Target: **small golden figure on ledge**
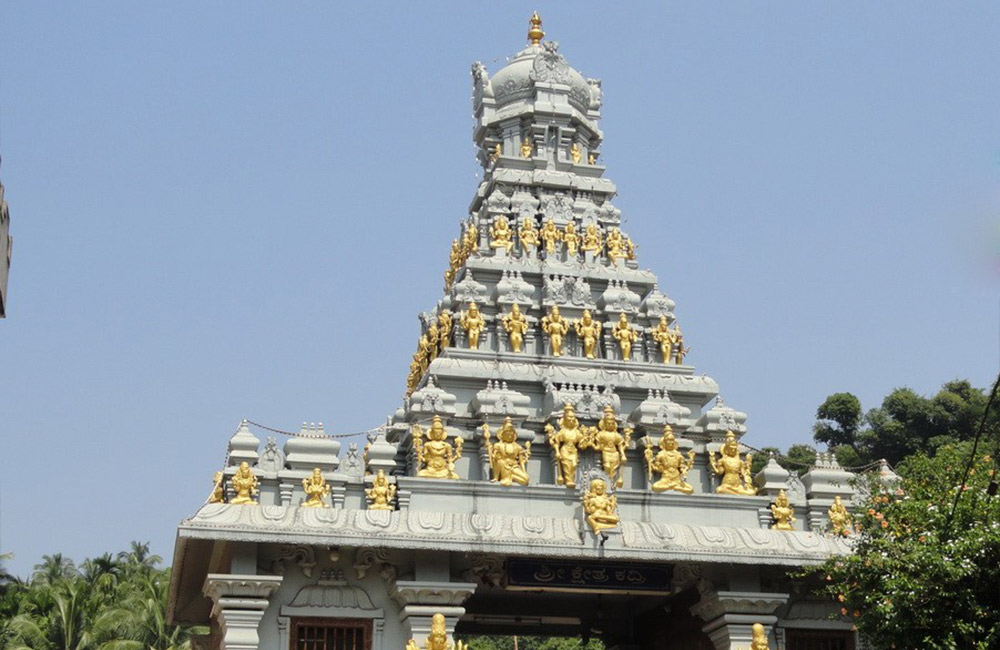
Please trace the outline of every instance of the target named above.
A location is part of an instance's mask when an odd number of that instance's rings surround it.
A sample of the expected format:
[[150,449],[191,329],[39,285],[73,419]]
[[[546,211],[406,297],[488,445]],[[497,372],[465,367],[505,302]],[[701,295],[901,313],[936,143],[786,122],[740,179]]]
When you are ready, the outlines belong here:
[[512,352],[522,352],[524,335],[528,329],[529,325],[525,317],[521,312],[518,304],[513,302],[510,312],[502,317],[502,325],[508,336]]
[[614,339],[618,341],[619,347],[623,360],[630,361],[633,342],[638,341],[638,333],[628,322],[626,314],[622,312],[617,323],[612,328],[612,335]]
[[427,334],[422,334],[418,340],[417,354],[420,365],[421,374],[426,371],[430,361],[431,344]]
[[540,232],[540,238],[545,243],[545,247],[547,254],[554,254],[556,250],[556,244],[562,241],[562,234],[558,229],[555,223],[551,218],[545,221]]
[[575,330],[579,339],[582,343],[584,356],[588,359],[594,359],[596,356],[597,348],[602,328],[602,324],[598,321],[593,319],[590,310],[584,310],[581,319],[575,323]]
[[589,488],[583,499],[583,503],[587,521],[595,534],[599,534],[603,530],[615,528],[620,524],[620,518],[617,513],[617,498],[613,495],[606,494],[607,488],[605,481],[599,477],[591,481]]
[[679,325],[675,325],[674,329],[672,330],[674,343],[674,351],[676,364],[682,365],[686,354],[690,351],[690,348],[686,348],[683,344],[683,334]]
[[396,493],[396,485],[389,482],[385,474],[384,469],[379,469],[376,474],[371,488],[366,489],[365,493],[369,503],[368,510],[394,510],[393,503]]
[[454,447],[446,441],[447,435],[440,416],[434,415],[430,429],[426,432],[427,442],[423,442],[424,432],[420,425],[414,424],[412,429],[413,443],[416,454],[419,469],[417,475],[420,477],[458,479],[458,475],[455,471],[455,462],[461,458],[464,440],[456,435]]
[[522,142],[520,149],[520,153],[522,158],[529,158],[533,156],[534,148],[529,138],[525,137]]
[[553,306],[548,316],[543,317],[542,322],[542,329],[550,338],[551,352],[553,356],[561,356],[563,352],[563,341],[570,328],[570,323],[560,315],[558,306]]
[[426,335],[428,340],[428,345],[429,361],[433,361],[439,353],[439,341],[440,337],[436,319],[429,321]]
[[480,337],[485,327],[485,321],[479,311],[477,304],[474,302],[470,302],[467,311],[461,314],[460,324],[465,331],[467,336],[468,344],[469,349],[478,349],[479,345]]
[[660,348],[663,364],[670,364],[673,358],[675,339],[675,334],[668,326],[666,316],[661,315],[657,326],[651,331],[650,335],[654,342],[658,343]]
[[843,504],[840,496],[836,496],[833,503],[828,511],[828,518],[832,528],[832,532],[837,535],[846,535],[851,533],[851,515]]
[[510,226],[508,220],[503,215],[499,215],[494,222],[490,229],[490,234],[491,238],[490,247],[495,249],[504,248],[508,254],[513,246],[513,230]]
[[644,454],[647,464],[649,477],[651,481],[655,472],[661,476],[651,487],[654,492],[675,491],[690,495],[694,490],[692,486],[685,481],[686,476],[692,467],[695,453],[690,449],[686,458],[678,449],[677,443],[670,425],[665,424],[658,445],[660,450],[655,455],[648,436],[646,440],[646,448]]
[[528,485],[529,479],[526,466],[531,454],[531,442],[527,441],[523,448],[517,441],[517,432],[510,417],[506,417],[498,433],[498,443],[491,443],[489,424],[483,424],[484,444],[490,464],[492,475],[492,482],[498,482],[504,486],[510,486],[513,482],[522,485]]
[[579,164],[582,158],[582,152],[578,144],[574,142],[570,149],[570,155],[572,160],[574,164]]
[[239,466],[236,472],[231,479],[231,486],[236,496],[230,501],[231,504],[246,505],[257,505],[257,501],[253,498],[258,492],[259,481],[247,462],[243,461]]
[[439,338],[439,350],[442,351],[451,345],[452,317],[450,310],[445,309],[439,314],[437,318]]
[[537,248],[540,242],[539,233],[535,226],[533,219],[529,218],[524,218],[521,222],[519,233],[520,243],[525,254]]
[[469,256],[478,251],[479,243],[479,235],[478,228],[474,225],[470,225],[466,230],[463,236],[462,241],[460,264],[464,262]]
[[601,251],[603,246],[601,234],[595,223],[590,223],[585,228],[583,239],[582,250],[586,252],[595,252],[596,255]]
[[624,251],[625,245],[620,230],[616,227],[612,227],[609,232],[605,242],[607,250],[607,256],[612,264],[616,264],[618,259],[624,258],[626,255]]
[[617,487],[622,487],[624,482],[623,469],[626,462],[626,451],[631,440],[632,428],[625,428],[623,432],[619,432],[618,423],[611,405],[604,407],[602,417],[596,427],[588,428],[587,435],[580,448],[593,448],[601,454],[602,468],[610,480],[614,481]]
[[307,499],[302,503],[302,507],[315,508],[324,508],[331,507],[323,500],[330,495],[330,487],[323,476],[320,468],[314,468],[313,472],[311,476],[302,480],[303,488]]
[[762,624],[758,623],[753,624],[751,629],[752,633],[752,642],[751,640],[750,650],[769,650],[769,645],[766,632]]
[[576,486],[576,471],[579,460],[579,450],[582,446],[587,435],[584,429],[580,425],[573,406],[565,403],[562,415],[558,423],[559,427],[558,431],[550,424],[545,425],[545,430],[549,444],[554,452],[557,464],[557,484],[572,488]]
[[770,504],[770,509],[775,522],[770,528],[777,530],[794,530],[793,524],[796,520],[794,516],[794,511],[789,502],[786,492],[782,489],[777,496],[774,504]]
[[636,259],[636,255],[635,252],[637,247],[636,246],[631,238],[625,235],[624,239],[625,255],[626,259],[631,261]]
[[756,489],[751,485],[750,470],[752,462],[752,454],[746,454],[745,460],[741,460],[739,453],[739,445],[732,431],[727,431],[725,442],[721,450],[721,457],[717,460],[714,452],[709,452],[710,466],[715,473],[722,476],[721,483],[716,489],[716,493],[738,495],[756,495]]
[[499,158],[502,154],[502,145],[499,143],[497,143],[490,153],[490,162],[495,163]]
[[577,233],[575,223],[571,221],[566,224],[562,236],[562,238],[566,246],[567,256],[571,259],[576,257],[581,240],[580,235]]
[[595,165],[597,160],[597,154],[592,152],[588,156],[588,164],[593,165]]
[[224,502],[224,471],[218,471],[214,473],[213,482],[213,489],[208,499],[207,503],[220,503]]
[[[444,615],[440,613],[436,613],[432,616],[431,623],[431,630],[425,643],[424,650],[470,650],[465,642],[459,641],[453,645],[448,639]],[[404,650],[421,650],[412,637],[407,644]]]

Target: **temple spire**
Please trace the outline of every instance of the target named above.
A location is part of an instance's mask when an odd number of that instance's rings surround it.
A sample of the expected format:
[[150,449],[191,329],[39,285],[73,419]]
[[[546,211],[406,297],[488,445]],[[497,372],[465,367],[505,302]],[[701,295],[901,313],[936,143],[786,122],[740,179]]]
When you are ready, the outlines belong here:
[[532,45],[539,45],[541,40],[545,35],[541,28],[542,24],[542,20],[535,10],[530,20],[531,27],[527,35]]

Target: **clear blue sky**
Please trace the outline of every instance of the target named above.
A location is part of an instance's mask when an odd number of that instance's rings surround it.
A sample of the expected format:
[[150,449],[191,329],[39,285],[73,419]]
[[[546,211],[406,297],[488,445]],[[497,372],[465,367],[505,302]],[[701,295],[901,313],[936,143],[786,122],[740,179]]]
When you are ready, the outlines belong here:
[[342,432],[374,427],[398,406],[418,329],[416,315],[439,299],[448,248],[478,184],[471,135],[469,64],[479,58],[494,72],[523,45],[530,10],[536,6],[573,67],[604,80],[604,157],[642,265],[657,272],[693,348],[688,360],[718,381],[729,404],[749,413],[747,443],[757,446],[809,442],[816,406],[831,392],[851,390],[870,408],[897,385],[928,393],[957,376],[988,386],[997,370],[1000,314],[1000,3],[802,2],[708,3],[424,3],[4,3],[0,17],[0,152],[15,241],[7,320],[0,322],[0,550],[16,554],[7,567],[24,576],[44,553],[63,552],[78,560],[145,539],[169,561],[176,524],[204,500],[230,434],[243,416],[290,430],[306,419]]

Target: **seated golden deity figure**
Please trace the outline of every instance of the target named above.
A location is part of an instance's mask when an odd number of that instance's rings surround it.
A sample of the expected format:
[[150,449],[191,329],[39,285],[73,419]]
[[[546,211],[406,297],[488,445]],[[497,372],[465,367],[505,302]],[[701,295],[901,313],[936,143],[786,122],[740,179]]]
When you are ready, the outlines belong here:
[[243,461],[239,466],[236,472],[231,479],[231,486],[236,496],[230,500],[230,504],[247,505],[257,505],[257,501],[253,498],[258,492],[259,481],[247,462]]
[[543,317],[542,322],[542,329],[550,338],[551,350],[553,356],[561,356],[563,352],[563,341],[570,328],[570,323],[560,315],[558,306],[553,306],[548,316]]
[[769,650],[769,646],[766,632],[762,624],[758,623],[753,624],[751,629],[752,635],[750,650]]
[[666,317],[661,315],[657,326],[651,330],[650,335],[653,340],[658,343],[661,351],[662,361],[666,365],[672,362],[674,349],[674,332],[669,329]]
[[610,228],[605,244],[607,251],[607,255],[612,264],[617,263],[617,260],[625,257],[625,245],[620,230],[616,227]]
[[509,254],[513,246],[513,238],[514,232],[505,216],[499,215],[495,220],[490,229],[490,237],[491,235],[490,248],[501,248],[505,249]]
[[556,244],[562,241],[562,234],[557,227],[555,223],[552,219],[548,219],[544,223],[540,232],[540,238],[544,243],[547,254],[554,254],[556,251]]
[[528,323],[525,317],[521,312],[518,304],[514,303],[511,307],[510,312],[504,315],[501,322],[508,336],[512,352],[522,352],[524,335],[529,327]]
[[481,335],[485,327],[485,321],[478,308],[476,302],[470,302],[467,311],[461,314],[460,323],[467,335],[468,345],[469,349],[478,349]]
[[598,253],[601,251],[603,246],[601,234],[596,224],[590,223],[585,228],[583,240],[582,250],[586,252],[588,251]]
[[588,359],[595,359],[597,348],[602,328],[602,323],[592,318],[590,310],[584,310],[581,319],[575,323],[575,330],[579,339],[582,343],[584,356]]
[[695,453],[690,449],[686,457],[680,452],[670,424],[665,424],[658,444],[659,450],[655,455],[647,436],[646,441],[647,446],[644,453],[647,464],[649,477],[651,481],[654,473],[658,473],[661,477],[650,486],[654,492],[675,491],[690,495],[695,490],[684,479],[692,467]]
[[721,483],[716,489],[716,493],[739,495],[756,495],[756,489],[751,485],[750,470],[752,462],[752,454],[746,454],[745,460],[741,460],[739,453],[739,445],[732,431],[727,431],[726,439],[721,451],[721,457],[716,460],[714,452],[709,452],[710,466],[715,473],[722,476]]
[[320,468],[314,468],[313,472],[311,476],[302,480],[303,488],[307,499],[302,503],[302,507],[317,508],[324,508],[331,507],[323,500],[330,495],[330,487],[323,476]]
[[620,518],[617,513],[617,498],[613,495],[606,494],[607,488],[605,481],[599,477],[591,481],[589,488],[583,499],[583,503],[587,521],[595,534],[599,534],[603,530],[615,528],[620,524]]
[[579,164],[582,158],[582,152],[578,144],[574,142],[570,149],[570,156],[574,164]]
[[531,158],[534,152],[534,148],[529,138],[525,137],[522,142],[520,148],[520,153],[522,158]]
[[573,405],[567,404],[563,408],[563,413],[558,423],[559,427],[558,431],[550,424],[545,425],[545,430],[549,444],[553,450],[557,464],[556,483],[571,488],[576,486],[576,471],[579,460],[579,451],[587,435],[584,429],[579,423]]
[[788,498],[784,489],[782,489],[777,496],[774,504],[770,504],[770,509],[775,522],[770,528],[777,530],[794,530],[793,524],[796,520],[793,509],[790,505]]
[[[458,641],[454,645],[448,640],[444,615],[440,613],[436,613],[432,616],[431,625],[431,630],[427,638],[425,645],[424,650],[470,650],[464,641]],[[407,644],[404,650],[421,650],[412,637]]]
[[438,315],[437,319],[439,338],[439,343],[438,345],[440,352],[451,345],[452,319],[451,311],[445,309]]
[[213,489],[208,499],[207,503],[220,503],[224,502],[224,472],[218,471],[214,473],[213,482]]
[[497,435],[499,442],[491,443],[489,424],[483,424],[484,444],[490,464],[492,475],[492,482],[498,482],[504,486],[510,486],[513,482],[523,486],[529,484],[529,478],[526,466],[531,454],[531,442],[527,441],[523,447],[517,442],[517,432],[510,417],[506,417]]
[[396,485],[389,482],[385,474],[384,469],[379,469],[374,477],[372,487],[365,490],[369,510],[394,510],[393,503],[396,493]]
[[581,240],[580,235],[577,233],[575,223],[571,221],[566,224],[562,236],[562,238],[566,246],[567,255],[570,259],[576,257]]
[[518,235],[519,235],[521,246],[525,254],[537,248],[540,242],[539,233],[535,226],[533,219],[529,218],[522,219]]
[[623,360],[630,360],[633,343],[638,340],[638,333],[628,322],[626,314],[622,312],[617,323],[612,326],[612,335],[614,339],[618,341],[619,347]]
[[828,511],[828,518],[832,528],[832,532],[837,535],[848,535],[851,531],[851,515],[843,504],[840,496],[836,496],[833,503]]
[[447,435],[440,416],[434,415],[430,429],[426,433],[427,441],[423,442],[424,432],[420,425],[414,424],[412,429],[413,443],[416,454],[419,469],[417,475],[420,477],[458,479],[458,475],[455,471],[455,462],[461,458],[464,440],[456,435],[454,447],[446,441]]
[[633,428],[626,428],[623,432],[619,432],[617,419],[611,406],[606,406],[603,410],[603,414],[596,427],[588,428],[586,437],[580,448],[593,448],[601,454],[602,468],[607,476],[615,483],[617,487],[622,487],[624,482],[623,470],[626,462],[626,451],[631,439]]

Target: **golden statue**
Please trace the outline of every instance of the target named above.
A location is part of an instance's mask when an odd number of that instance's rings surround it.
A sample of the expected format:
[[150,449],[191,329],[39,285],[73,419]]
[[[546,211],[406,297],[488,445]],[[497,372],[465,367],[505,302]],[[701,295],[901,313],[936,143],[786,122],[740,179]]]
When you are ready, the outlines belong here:
[[633,343],[638,340],[638,333],[628,322],[626,314],[622,312],[619,318],[618,323],[612,326],[612,335],[618,342],[623,360],[630,360]]
[[520,147],[520,153],[522,158],[529,158],[533,156],[534,148],[529,138],[525,136]]
[[430,429],[426,432],[427,442],[423,442],[424,432],[420,425],[414,424],[412,429],[413,443],[419,468],[417,476],[421,477],[459,479],[459,475],[455,471],[455,462],[461,457],[464,440],[456,435],[454,447],[446,441],[447,435],[440,416],[434,415]]
[[407,380],[407,395],[411,394],[416,387],[422,375],[418,355],[415,353],[410,365],[410,369]]
[[484,444],[492,472],[492,482],[498,482],[504,486],[510,486],[513,482],[523,486],[529,484],[529,478],[526,466],[531,454],[531,442],[527,441],[523,448],[517,441],[517,433],[510,417],[506,417],[497,435],[498,443],[492,443],[490,437],[490,429],[488,424],[483,424]]
[[369,510],[394,510],[393,502],[396,494],[396,485],[389,482],[385,474],[384,469],[379,469],[374,477],[372,487],[365,490]]
[[769,650],[769,645],[766,632],[762,624],[758,623],[753,624],[751,629],[752,633],[752,642],[751,640],[750,650]]
[[555,223],[551,218],[545,221],[540,232],[540,238],[545,244],[546,252],[552,255],[556,250],[556,244],[562,240],[562,234],[558,229]]
[[439,353],[439,343],[440,337],[436,320],[431,320],[428,325],[426,336],[428,341],[428,361],[433,361]]
[[588,157],[588,163],[591,165],[595,165],[597,160],[597,154],[595,153],[590,153]]
[[258,492],[259,481],[247,462],[243,461],[239,466],[236,472],[231,479],[231,483],[232,489],[236,496],[230,500],[230,504],[247,505],[257,505],[257,501],[253,498]]
[[631,238],[627,236],[624,237],[625,255],[627,260],[635,260],[636,258],[635,252],[636,246]]
[[685,481],[686,476],[692,467],[695,453],[690,449],[686,457],[680,452],[670,424],[665,424],[658,445],[660,450],[655,455],[648,436],[646,440],[646,448],[644,454],[648,469],[648,475],[651,481],[655,472],[661,476],[650,488],[655,492],[662,492],[670,490],[691,494],[694,490],[692,486]]
[[302,480],[303,488],[307,499],[302,503],[302,507],[321,508],[325,508],[330,507],[323,499],[329,496],[330,492],[330,487],[323,476],[320,468],[314,468],[313,472],[311,476]]
[[542,330],[549,335],[552,353],[553,356],[561,356],[563,352],[563,340],[565,336],[569,331],[570,325],[569,321],[561,317],[558,306],[553,306],[548,316],[543,317],[542,322]]
[[739,453],[739,445],[732,431],[727,431],[726,439],[721,451],[721,457],[716,460],[714,452],[709,452],[709,459],[712,470],[718,475],[722,475],[721,484],[716,488],[716,493],[739,495],[756,495],[756,489],[751,485],[750,470],[752,462],[752,454],[746,454],[745,460],[741,460]]
[[497,143],[490,154],[490,162],[495,163],[502,154],[502,145],[499,143]]
[[683,364],[684,357],[690,350],[690,348],[686,348],[683,344],[683,334],[679,325],[675,325],[674,329],[672,330],[675,353],[675,359],[678,366]]
[[776,497],[775,503],[770,505],[770,509],[775,522],[770,528],[777,530],[794,530],[793,524],[796,520],[793,509],[790,505],[789,500],[783,488]]
[[576,471],[579,460],[579,451],[588,435],[580,425],[572,405],[566,404],[563,408],[563,413],[558,423],[559,427],[558,431],[550,424],[545,425],[545,430],[549,444],[554,451],[557,463],[557,484],[572,488],[576,486]]
[[581,240],[579,235],[576,230],[574,222],[570,221],[566,225],[562,234],[562,238],[566,246],[568,258],[572,258],[576,256]]
[[461,259],[460,264],[464,262],[469,256],[478,251],[479,239],[478,227],[471,225],[466,230],[462,238]]
[[528,323],[525,317],[521,312],[518,304],[513,302],[510,312],[502,317],[501,321],[505,331],[507,332],[512,352],[522,352],[524,334],[525,334],[529,327]]
[[846,535],[851,533],[851,515],[843,504],[840,496],[836,496],[833,503],[828,511],[828,518],[832,528],[832,532],[837,535]]
[[437,318],[439,337],[439,349],[442,351],[451,345],[452,319],[451,311],[445,309],[439,314]]
[[480,337],[485,327],[485,321],[478,308],[475,302],[470,302],[467,311],[461,314],[460,323],[466,333],[468,342],[469,349],[478,349]]
[[491,248],[504,248],[508,254],[513,246],[513,230],[510,226],[508,220],[503,215],[499,215],[494,222],[490,229],[490,234],[491,238],[490,245]]
[[207,503],[220,503],[224,502],[224,471],[218,471],[214,473],[213,482],[213,489],[208,499]]
[[590,310],[584,310],[581,319],[575,323],[575,330],[579,339],[582,340],[584,356],[588,359],[594,359],[596,355],[597,347],[603,325],[592,317]]
[[[459,641],[453,645],[448,639],[444,615],[440,613],[436,613],[432,616],[431,625],[431,630],[425,643],[424,650],[470,650],[465,642]],[[421,650],[412,637],[407,644],[404,650]]]
[[631,439],[632,428],[626,428],[623,432],[619,432],[617,420],[612,409],[611,405],[604,407],[602,417],[596,427],[592,427],[587,430],[587,435],[580,448],[593,448],[601,454],[602,466],[604,472],[618,487],[622,487],[624,482],[623,470],[626,459],[626,451]]
[[626,256],[625,251],[625,246],[623,238],[620,231],[617,227],[612,227],[607,236],[605,243],[607,250],[607,255],[612,264],[617,263],[617,260]]
[[430,360],[431,344],[427,334],[422,334],[418,340],[417,357],[420,367],[421,375],[425,372],[429,364]]
[[578,144],[574,142],[570,149],[570,155],[572,160],[574,164],[579,164],[582,158],[582,152]]
[[675,332],[668,327],[666,316],[660,316],[659,323],[650,333],[652,339],[659,344],[663,363],[668,364],[672,362],[674,350],[675,338]]
[[603,246],[601,234],[595,223],[591,223],[586,226],[583,238],[582,250],[586,252],[589,251],[599,254]]
[[457,272],[463,263],[464,259],[463,245],[458,239],[454,239],[449,253],[449,267],[444,274],[445,284],[445,292],[449,290],[456,276]]
[[606,494],[607,487],[605,481],[600,478],[595,478],[591,482],[587,492],[583,498],[583,503],[587,521],[595,534],[599,534],[602,530],[615,528],[620,524],[620,518],[617,513],[617,498],[613,495]]
[[539,45],[541,40],[544,36],[544,32],[541,30],[542,22],[536,10],[530,20],[530,25],[531,27],[528,33],[528,38],[532,45]]
[[538,231],[535,227],[533,219],[528,218],[524,218],[521,222],[519,233],[520,242],[524,252],[527,253],[538,247],[540,241]]

